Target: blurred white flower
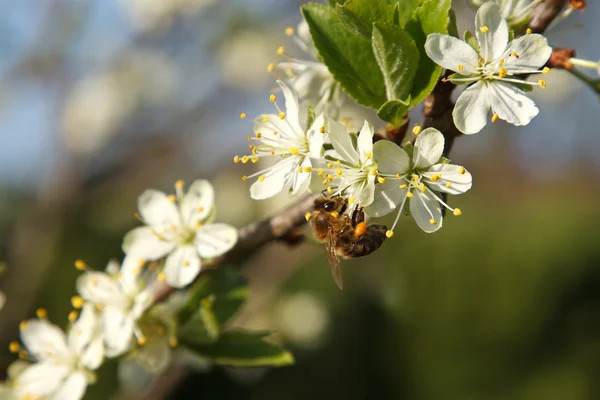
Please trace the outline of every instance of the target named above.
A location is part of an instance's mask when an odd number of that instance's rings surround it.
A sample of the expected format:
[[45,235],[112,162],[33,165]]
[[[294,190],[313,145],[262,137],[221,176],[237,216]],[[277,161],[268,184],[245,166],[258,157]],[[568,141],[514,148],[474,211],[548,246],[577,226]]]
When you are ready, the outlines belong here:
[[136,336],[139,344],[144,344],[147,340],[136,322],[150,306],[153,300],[152,289],[148,285],[150,280],[141,273],[142,264],[132,257],[126,257],[120,268],[118,262],[114,261],[109,262],[105,272],[86,270],[77,280],[76,284],[78,292],[85,301],[100,307],[103,324],[104,341],[107,356],[114,357],[122,354],[128,350],[131,344],[131,339]]
[[329,314],[325,304],[311,293],[305,292],[301,292],[281,299],[279,303],[276,311],[278,330],[288,339],[299,345],[307,347],[315,347],[326,333],[329,323]]
[[182,181],[175,183],[177,194],[168,196],[164,193],[156,190],[146,190],[138,199],[138,207],[141,218],[147,226],[135,228],[126,234],[123,243],[123,251],[129,256],[145,260],[156,260],[166,256],[165,266],[163,272],[168,285],[179,288],[186,286],[194,280],[201,270],[201,260],[213,259],[229,251],[237,242],[237,230],[229,225],[218,223],[211,223],[215,216],[214,197],[214,189],[207,180],[196,180],[184,194]]
[[479,7],[487,1],[493,1],[499,6],[503,16],[507,21],[509,25],[514,26],[514,25],[527,22],[531,13],[535,6],[544,0],[471,0],[471,2],[474,6]]
[[195,15],[216,3],[216,0],[120,0],[127,14],[134,29],[142,32],[161,31],[168,29],[176,18],[183,15]]
[[469,190],[472,184],[472,176],[463,167],[441,162],[445,139],[439,131],[433,128],[427,128],[416,139],[411,155],[393,142],[382,140],[375,143],[373,152],[379,168],[380,183],[376,185],[373,203],[365,210],[368,215],[378,217],[388,214],[398,207],[398,214],[392,228],[387,234],[390,238],[400,217],[405,211],[405,202],[409,202],[410,213],[419,227],[427,233],[434,232],[442,227],[442,206],[448,209],[458,216],[462,214],[459,208],[453,209],[442,199],[440,192],[451,194],[462,194]]
[[435,62],[445,68],[456,72],[461,75],[448,78],[452,83],[473,84],[461,93],[454,108],[453,118],[457,128],[465,134],[473,134],[478,132],[487,124],[489,111],[493,111],[492,122],[499,118],[518,126],[527,125],[539,112],[535,104],[518,85],[524,85],[546,87],[546,81],[530,82],[517,77],[522,74],[547,73],[549,69],[539,70],[549,58],[552,51],[544,36],[537,34],[528,34],[509,42],[509,33],[507,24],[500,12],[498,5],[492,2],[487,2],[479,8],[476,18],[476,34],[479,50],[476,50],[467,43],[449,35],[437,34],[429,35],[424,46],[429,57]]
[[79,317],[70,330],[68,336],[59,328],[44,319],[24,321],[21,325],[21,339],[27,350],[25,354],[34,362],[20,373],[15,380],[14,393],[18,398],[37,398],[50,395],[52,399],[71,400],[78,400],[82,398],[88,385],[93,379],[92,371],[96,370],[102,363],[104,356],[104,351],[101,331],[96,313],[92,305],[84,305]]
[[274,157],[279,159],[275,164],[243,179],[258,177],[257,181],[252,184],[250,192],[252,198],[258,200],[267,199],[283,191],[289,192],[292,196],[304,193],[310,185],[313,163],[312,158],[320,158],[324,137],[322,130],[325,122],[323,117],[319,116],[308,130],[304,130],[298,99],[295,93],[282,82],[278,81],[285,98],[286,112],[282,112],[277,105],[275,96],[271,95],[271,100],[275,105],[279,114],[270,114],[259,116],[255,121],[254,131],[256,136],[252,139],[260,143],[256,146],[251,145],[252,152],[251,156],[235,157],[233,161],[245,163],[249,161],[256,162],[263,157]]

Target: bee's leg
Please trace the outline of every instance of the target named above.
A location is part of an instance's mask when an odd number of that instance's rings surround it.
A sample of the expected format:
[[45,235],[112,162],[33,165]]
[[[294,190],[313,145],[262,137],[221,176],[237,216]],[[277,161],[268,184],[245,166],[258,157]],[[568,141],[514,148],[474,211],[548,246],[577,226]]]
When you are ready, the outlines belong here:
[[364,212],[362,208],[356,208],[353,213],[352,216],[352,226],[355,226],[362,222],[364,222],[365,218],[365,216]]
[[357,238],[353,231],[349,231],[338,238],[336,245],[339,244],[339,250],[344,257],[360,257],[368,255],[372,253],[380,247],[386,239],[386,235],[387,227],[384,225],[369,225],[365,234]]

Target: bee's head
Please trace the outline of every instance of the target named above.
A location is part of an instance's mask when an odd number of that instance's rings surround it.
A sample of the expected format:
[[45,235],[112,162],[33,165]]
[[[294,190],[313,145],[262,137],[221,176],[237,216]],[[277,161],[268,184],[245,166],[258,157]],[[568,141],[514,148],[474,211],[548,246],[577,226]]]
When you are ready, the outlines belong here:
[[329,213],[336,212],[340,214],[344,213],[347,207],[347,199],[343,197],[339,196],[331,197],[321,196],[315,200],[314,207],[315,205],[315,210],[324,211]]

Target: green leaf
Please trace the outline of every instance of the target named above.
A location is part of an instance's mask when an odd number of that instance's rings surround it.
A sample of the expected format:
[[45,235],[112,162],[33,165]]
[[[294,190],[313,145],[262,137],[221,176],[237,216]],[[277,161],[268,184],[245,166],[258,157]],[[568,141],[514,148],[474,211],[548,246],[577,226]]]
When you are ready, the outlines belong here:
[[451,160],[447,158],[442,156],[438,162],[436,163],[439,164],[448,164],[452,161]]
[[395,6],[397,10],[398,18],[397,20],[400,26],[404,26],[411,17],[416,9],[422,4],[423,0],[387,0],[388,3]]
[[386,22],[390,24],[394,24],[394,18],[395,8],[381,0],[348,0],[343,6],[337,5],[336,11],[342,22],[351,30],[367,39],[371,39],[372,30],[374,22]]
[[343,5],[346,0],[328,0],[329,5],[332,7],[336,7],[337,4],[342,5]]
[[451,8],[449,11],[449,17],[448,34],[452,36],[457,38],[459,37],[455,11]]
[[308,24],[315,45],[323,61],[335,78],[342,86],[345,91],[360,104],[377,109],[386,101],[385,88],[382,75],[372,50],[371,41],[350,30],[342,23],[333,9],[316,3],[307,3],[301,9],[304,17]]
[[309,129],[313,124],[316,118],[315,114],[314,109],[311,105],[308,105],[307,120],[306,128]]
[[181,327],[178,335],[188,341],[198,344],[207,344],[216,342],[220,333],[220,325],[212,309],[212,302],[207,298],[199,308]]
[[425,52],[424,46],[427,36],[432,33],[438,33],[447,34],[450,20],[449,16],[449,12],[451,8],[451,0],[425,0],[419,8],[414,13],[412,17],[407,23],[405,28],[412,36],[421,54],[417,74],[415,78],[415,84],[411,92],[412,96],[411,107],[419,103],[432,92],[438,81],[442,68],[436,64],[429,58]]
[[388,100],[395,100],[405,99],[410,93],[419,62],[419,52],[413,39],[407,32],[396,26],[383,23],[374,23],[372,43],[374,53],[382,72],[386,89],[386,95]]
[[480,47],[477,40],[473,34],[468,30],[466,30],[463,35],[463,40],[479,53],[480,51]]
[[223,332],[219,339],[214,343],[209,345],[203,345],[182,341],[183,345],[200,354],[211,359],[216,363],[222,365],[238,367],[256,367],[279,366],[290,365],[294,363],[294,358],[290,352],[275,344],[265,341],[264,338],[267,334],[259,332],[252,332],[241,330],[235,330],[231,331]]
[[398,127],[402,125],[407,121],[408,117],[407,111],[408,111],[410,103],[410,94],[409,97],[406,101],[397,100],[399,99],[390,100],[382,105],[380,109],[377,112],[378,117],[383,120],[388,122],[394,126],[394,127]]

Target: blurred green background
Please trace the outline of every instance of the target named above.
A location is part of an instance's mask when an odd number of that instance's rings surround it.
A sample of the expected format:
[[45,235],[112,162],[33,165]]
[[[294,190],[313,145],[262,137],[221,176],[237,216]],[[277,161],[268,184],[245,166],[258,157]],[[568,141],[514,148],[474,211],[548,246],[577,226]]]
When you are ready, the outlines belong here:
[[[472,171],[475,186],[467,195],[449,199],[465,213],[459,218],[449,216],[442,231],[424,235],[409,218],[403,218],[396,236],[370,257],[344,262],[345,290],[336,289],[320,246],[311,241],[290,250],[282,244],[271,245],[239,267],[250,280],[252,295],[233,325],[277,331],[276,337],[292,349],[298,362],[294,367],[270,370],[237,370],[216,368],[203,374],[190,374],[168,393],[119,394],[114,362],[106,364],[85,399],[129,398],[218,399],[580,399],[600,399],[600,252],[597,229],[600,220],[599,99],[565,73],[552,72],[545,91],[533,92],[541,113],[529,126],[517,129],[499,122],[476,136],[458,139],[450,158]],[[0,4],[0,252],[9,269],[0,279],[8,300],[0,315],[0,344],[4,350],[17,336],[18,321],[32,317],[36,308],[46,306],[53,321],[65,326],[77,273],[72,264],[78,258],[101,270],[110,258],[121,258],[120,244],[123,234],[135,225],[136,198],[146,187],[170,191],[176,179],[210,178],[217,190],[218,219],[240,227],[286,207],[285,197],[259,202],[248,199],[248,184],[239,179],[256,165],[233,165],[232,156],[244,152],[252,125],[236,117],[243,111],[251,116],[272,110],[267,97],[276,77],[266,71],[267,64],[282,60],[274,51],[283,43],[291,54],[300,54],[282,30],[299,22],[298,0],[25,0]],[[592,2],[585,14],[577,13],[548,33],[551,44],[577,48],[579,57],[597,60],[600,6]],[[473,10],[456,0],[460,31],[472,27]],[[343,112],[351,126],[360,126],[368,111],[350,107]],[[2,349],[0,368],[5,368],[14,357]]]

